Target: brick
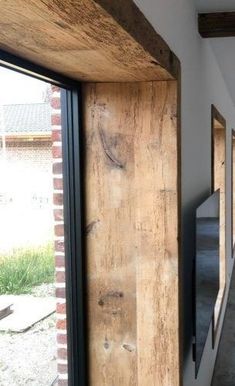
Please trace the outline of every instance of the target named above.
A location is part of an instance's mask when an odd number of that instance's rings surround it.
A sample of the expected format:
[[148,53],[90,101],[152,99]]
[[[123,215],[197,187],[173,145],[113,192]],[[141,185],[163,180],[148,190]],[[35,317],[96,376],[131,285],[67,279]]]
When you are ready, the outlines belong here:
[[68,380],[64,380],[60,379],[58,381],[58,386],[68,386]]
[[65,267],[65,260],[64,256],[55,256],[55,265],[58,269],[59,268]]
[[51,107],[55,109],[60,109],[61,105],[60,97],[58,97],[52,96],[51,101]]
[[52,129],[52,142],[61,142],[62,140],[62,138],[61,129]]
[[52,92],[60,92],[60,87],[55,85],[51,85],[51,88]]
[[64,247],[64,240],[56,240],[54,244],[54,248],[55,252],[64,252],[65,248]]
[[54,159],[61,158],[62,158],[62,146],[54,145],[52,147],[52,154]]
[[63,221],[64,216],[63,209],[54,209],[53,214],[54,212],[54,221]]
[[58,224],[54,226],[54,233],[56,237],[60,237],[64,236],[64,225],[62,224]]
[[63,188],[63,179],[59,177],[55,178],[53,180],[53,186],[55,190],[62,190]]
[[51,124],[54,125],[61,125],[61,114],[55,113],[51,115]]
[[62,162],[60,161],[58,162],[54,162],[53,165],[53,174],[61,174],[63,173],[63,169]]
[[[63,171],[63,166],[61,161],[55,161],[62,158],[62,142],[61,127],[59,128],[52,129],[52,155],[54,160],[53,167],[53,189],[60,192],[54,192],[53,197],[54,205],[63,206],[63,181],[62,177],[58,177],[58,175],[62,175]],[[65,257],[56,254],[56,252],[64,252],[64,240],[55,240],[55,266],[58,268],[65,267]],[[64,320],[58,319],[56,324],[57,332],[57,343],[62,344],[67,344],[67,335],[59,332],[61,330],[66,330],[66,318]],[[54,92],[59,92],[60,88],[56,86],[51,86],[52,94],[50,103],[52,108],[56,110],[61,108],[61,102],[60,97],[53,95]],[[51,118],[51,124],[54,126],[61,126],[61,114],[52,111]],[[54,233],[56,237],[64,237],[64,224],[54,224]],[[64,217],[63,208],[59,209],[54,209],[53,213],[55,222],[58,221],[63,222]],[[66,304],[64,303],[57,303],[56,308],[57,313],[66,317]],[[65,283],[65,272],[61,271],[56,271],[56,283]],[[65,364],[57,364],[58,374],[68,374],[68,366]],[[59,359],[67,359],[67,350],[64,348],[58,348],[57,353]],[[56,297],[65,299],[66,295],[66,291],[65,288],[56,288]],[[68,386],[68,381],[63,379],[58,379],[58,386]]]
[[[59,318],[56,323],[56,328],[59,330],[66,330],[67,328],[66,319],[60,320]],[[62,357],[61,359],[63,359]]]
[[66,293],[65,288],[56,288],[56,297],[59,298],[64,298],[66,297]]
[[67,336],[66,334],[62,334],[58,333],[57,336],[57,343],[62,344],[67,344]]
[[54,205],[58,206],[63,205],[63,193],[54,193],[53,196],[53,201]]
[[58,364],[57,369],[58,373],[61,374],[67,374],[68,372],[68,366],[65,364]]
[[56,282],[59,283],[65,283],[65,272],[59,271],[60,272],[56,272]]
[[65,348],[58,348],[57,353],[58,358],[63,359],[67,359],[67,349]]

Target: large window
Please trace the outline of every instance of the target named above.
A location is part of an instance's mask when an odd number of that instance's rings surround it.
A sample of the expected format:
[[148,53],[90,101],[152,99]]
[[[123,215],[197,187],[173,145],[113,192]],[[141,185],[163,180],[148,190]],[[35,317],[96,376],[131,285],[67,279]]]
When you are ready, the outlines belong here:
[[[5,308],[1,308],[1,331],[8,331],[2,336],[1,353],[5,370],[0,373],[0,385],[20,384],[37,385],[77,385],[85,381],[84,349],[83,314],[78,309],[83,310],[83,277],[81,245],[82,221],[80,203],[80,162],[79,97],[79,84],[48,71],[45,78],[45,70],[26,61],[18,59],[8,54],[4,58],[4,66],[1,84],[2,100],[0,106],[0,171],[1,175],[0,194],[0,211],[1,247],[0,252],[1,278],[3,282],[3,264],[6,274],[6,283],[5,288],[0,282],[1,295],[8,297]],[[14,100],[5,100],[10,93]],[[3,82],[9,83],[4,92]],[[17,67],[19,72],[11,71]],[[14,284],[10,289],[9,282]]]

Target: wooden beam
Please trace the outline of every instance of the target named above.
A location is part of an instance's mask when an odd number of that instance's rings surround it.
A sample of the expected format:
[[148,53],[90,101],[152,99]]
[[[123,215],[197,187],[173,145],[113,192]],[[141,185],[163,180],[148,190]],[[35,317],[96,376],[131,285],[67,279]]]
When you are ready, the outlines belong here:
[[160,80],[168,80],[177,79],[180,67],[179,61],[164,41],[156,32],[132,0],[79,0],[75,1],[69,0],[34,0],[28,1],[18,0],[2,2],[0,16],[0,49],[30,61],[36,64],[47,68],[70,78],[82,81],[103,81],[114,82]]
[[224,12],[220,13],[218,12],[216,13],[204,13],[198,15],[198,24],[199,32],[203,38],[210,38],[227,37],[231,37],[235,36],[235,12]]
[[212,126],[213,124],[215,127],[216,128],[226,128],[226,119],[225,119],[214,105],[211,106]]
[[90,385],[117,386],[179,386],[181,373],[180,369],[179,276],[179,266],[180,262],[178,238],[179,234],[178,218],[179,198],[179,166],[177,112],[177,81],[159,82],[108,83],[104,84],[87,83],[83,85],[83,124],[85,173],[84,178],[86,200],[86,268],[87,276],[88,348]]

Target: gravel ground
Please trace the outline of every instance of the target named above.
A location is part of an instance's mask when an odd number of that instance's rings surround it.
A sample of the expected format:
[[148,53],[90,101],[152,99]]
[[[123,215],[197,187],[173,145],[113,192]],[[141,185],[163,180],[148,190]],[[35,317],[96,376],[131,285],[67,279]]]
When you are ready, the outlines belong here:
[[42,297],[55,296],[55,287],[54,283],[49,283],[51,284],[43,284],[39,286],[33,288],[31,292],[31,295],[38,297]]
[[[51,386],[57,375],[56,350],[56,332],[55,328],[56,318],[55,314],[54,314],[35,325],[25,333],[0,333],[0,386]],[[53,290],[54,285],[44,285],[35,289],[34,295],[41,296],[48,296]]]

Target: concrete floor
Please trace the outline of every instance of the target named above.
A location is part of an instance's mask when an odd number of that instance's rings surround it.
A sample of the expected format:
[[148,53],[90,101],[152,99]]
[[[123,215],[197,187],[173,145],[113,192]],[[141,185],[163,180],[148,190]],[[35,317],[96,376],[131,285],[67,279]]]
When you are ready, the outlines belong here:
[[214,217],[212,218],[197,217],[197,235],[196,244],[197,248],[196,263],[196,322],[196,370],[198,371],[207,337],[209,332],[210,325],[219,289],[219,218]]
[[215,368],[214,374],[211,386],[235,386],[235,268],[233,271],[229,296],[227,310],[225,315],[225,319],[217,358]]

